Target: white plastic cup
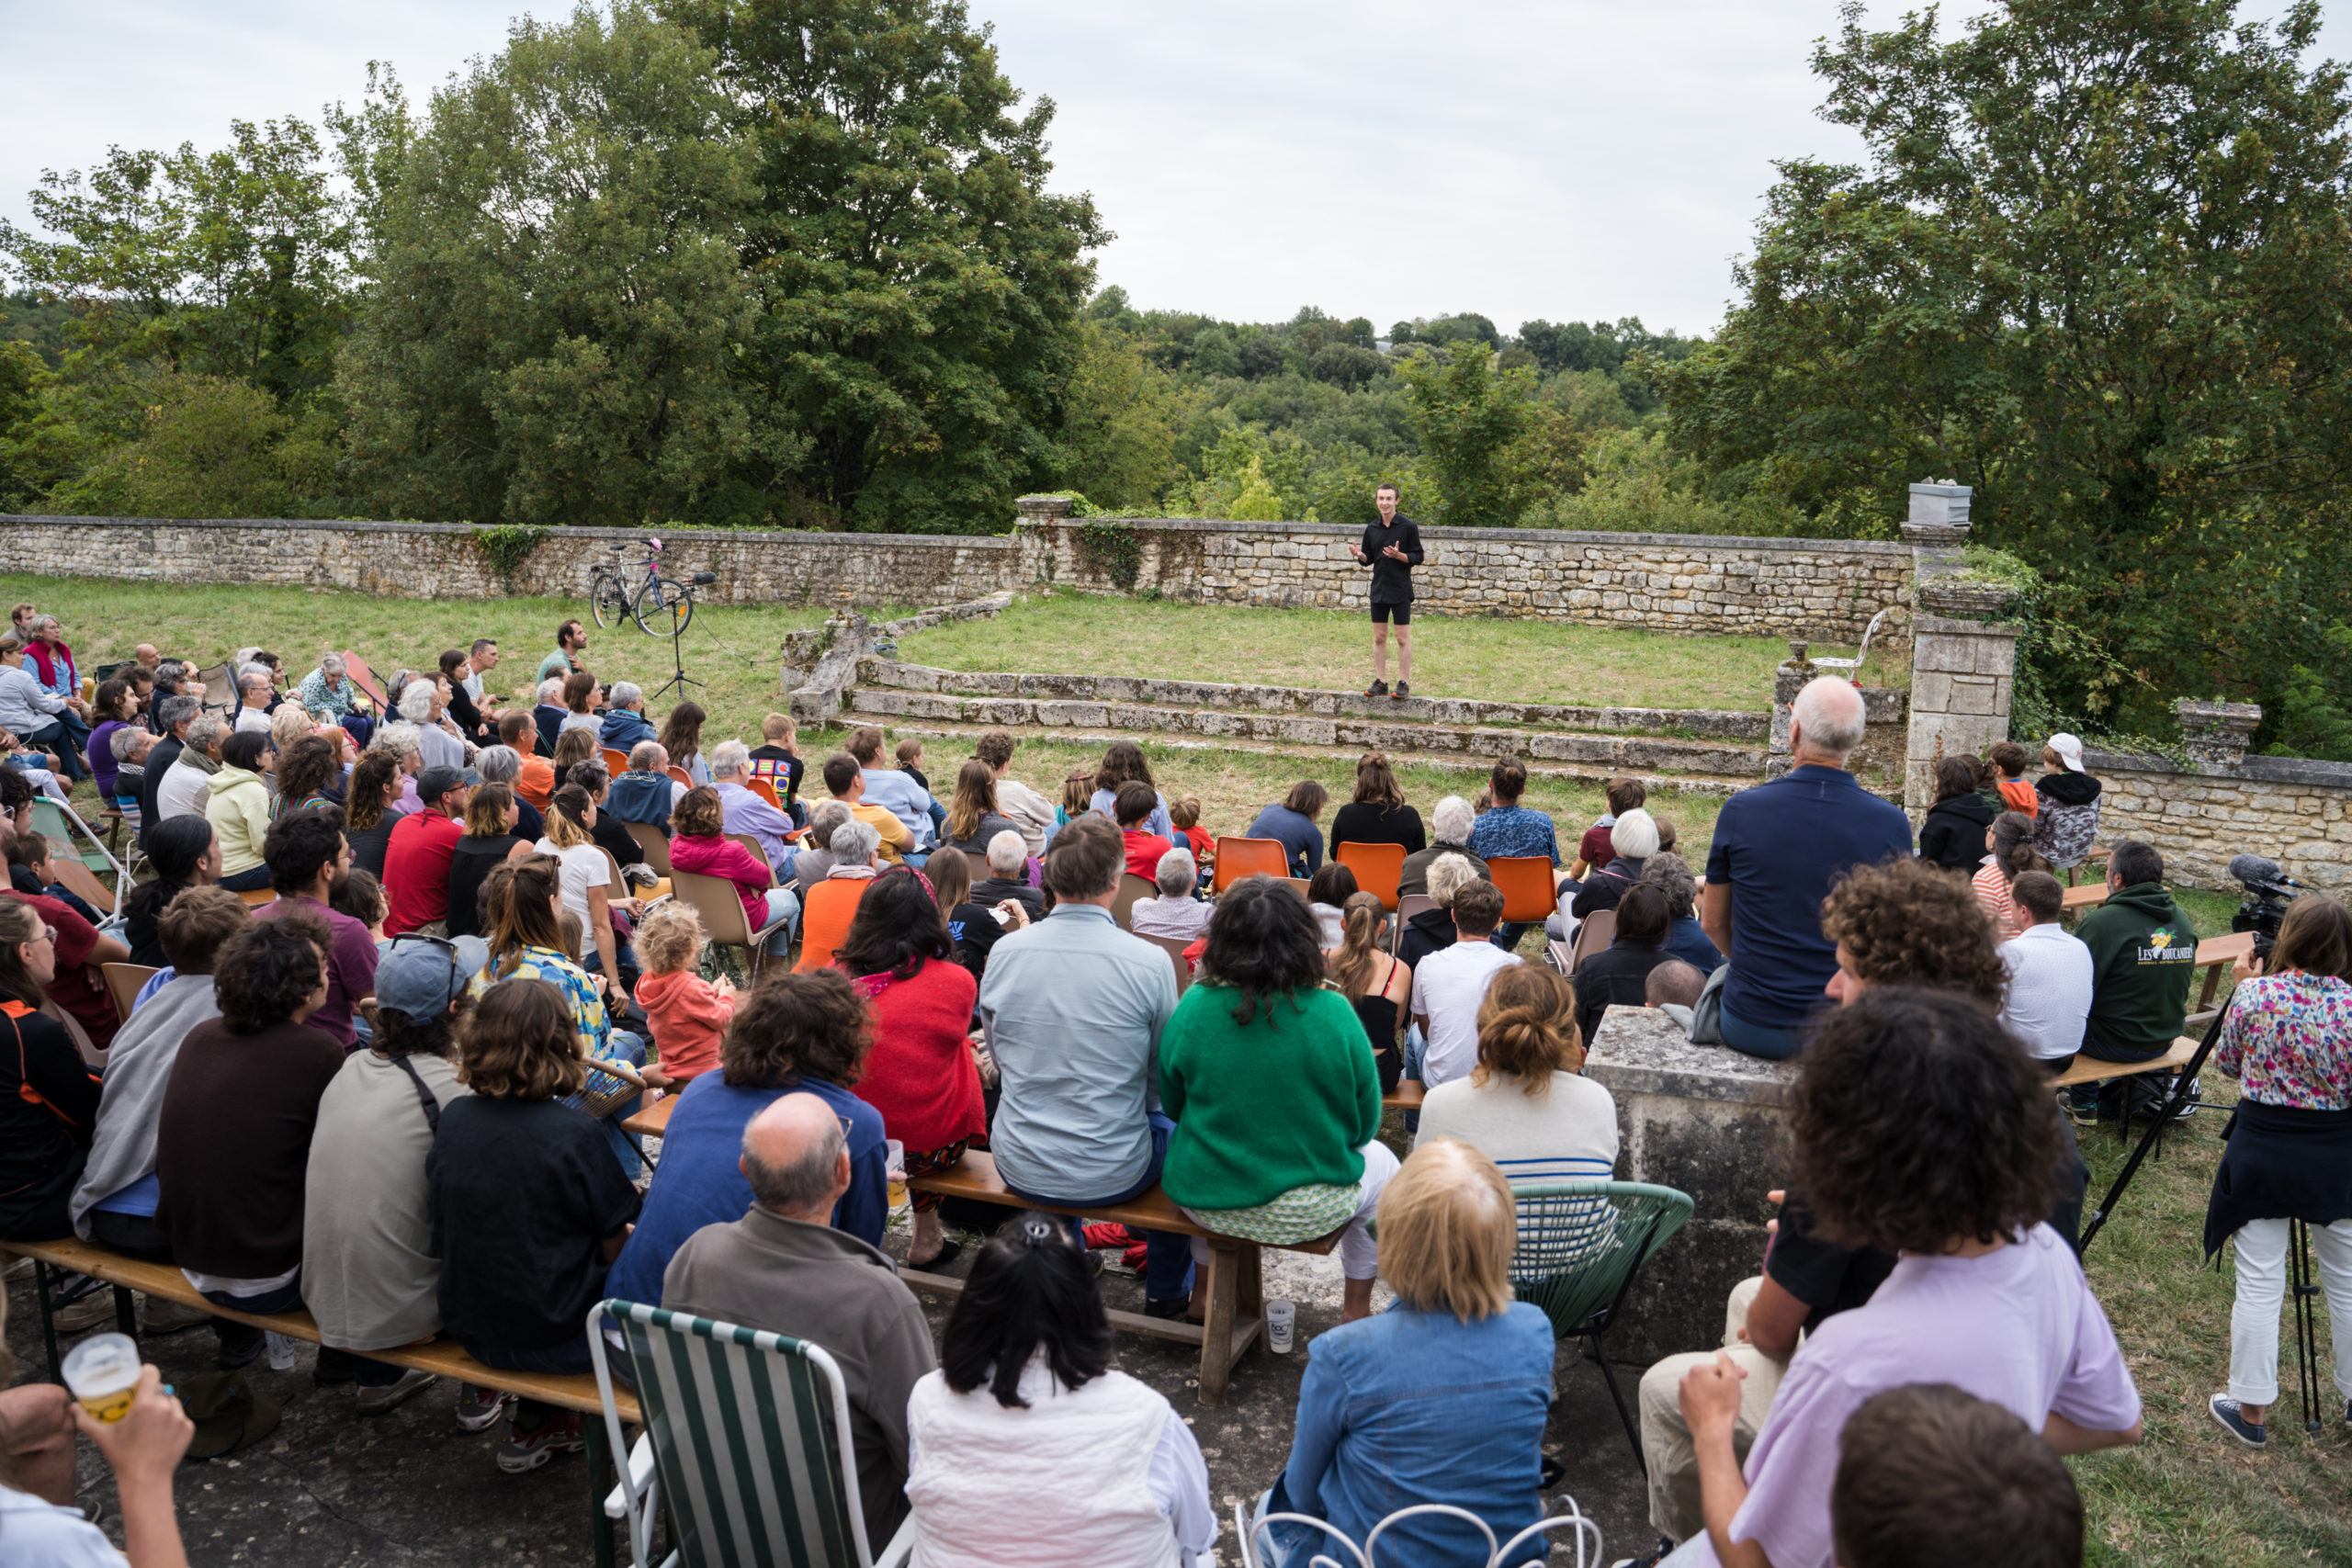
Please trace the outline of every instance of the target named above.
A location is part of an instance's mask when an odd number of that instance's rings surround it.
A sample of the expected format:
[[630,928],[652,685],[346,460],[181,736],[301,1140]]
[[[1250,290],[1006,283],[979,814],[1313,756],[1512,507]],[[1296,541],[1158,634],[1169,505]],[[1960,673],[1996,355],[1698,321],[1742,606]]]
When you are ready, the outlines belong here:
[[284,1371],[291,1370],[295,1363],[295,1340],[290,1337],[273,1331],[265,1331],[268,1364],[273,1371]]
[[1268,1347],[1273,1353],[1287,1354],[1293,1350],[1295,1326],[1296,1303],[1289,1300],[1270,1300],[1265,1304]]
[[904,1207],[909,1202],[903,1144],[900,1140],[886,1140],[886,1170],[888,1205],[893,1211]]
[[74,1347],[63,1358],[60,1371],[68,1389],[95,1419],[110,1424],[120,1420],[132,1404],[141,1365],[136,1342],[128,1336],[110,1332],[89,1337]]

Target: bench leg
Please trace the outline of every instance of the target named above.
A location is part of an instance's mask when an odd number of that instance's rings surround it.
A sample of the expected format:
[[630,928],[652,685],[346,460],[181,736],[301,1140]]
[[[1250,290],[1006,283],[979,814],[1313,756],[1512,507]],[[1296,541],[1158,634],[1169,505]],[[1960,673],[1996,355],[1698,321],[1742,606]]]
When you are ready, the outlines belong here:
[[1238,1249],[1232,1239],[1214,1235],[1209,1238],[1210,1259],[1205,1321],[1199,1369],[1199,1398],[1203,1405],[1220,1406],[1227,1402],[1232,1359],[1231,1345],[1238,1290]]
[[35,1267],[36,1287],[45,1350],[48,1358],[51,1381],[62,1382],[62,1364],[54,1319],[54,1304],[50,1264],[36,1258]]
[[608,1473],[605,1435],[602,1413],[582,1416],[582,1426],[584,1441],[594,1558],[596,1568],[616,1568],[616,1553],[614,1527],[604,1508],[604,1499],[616,1481]]
[[132,1291],[126,1286],[117,1285],[112,1287],[118,1331],[136,1341],[139,1335],[135,1300]]

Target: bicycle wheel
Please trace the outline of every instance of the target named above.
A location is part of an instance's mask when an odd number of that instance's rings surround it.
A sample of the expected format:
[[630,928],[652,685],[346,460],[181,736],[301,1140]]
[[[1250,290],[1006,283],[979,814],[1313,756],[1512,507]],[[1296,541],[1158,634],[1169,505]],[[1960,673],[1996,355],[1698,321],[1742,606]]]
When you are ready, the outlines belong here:
[[593,616],[599,629],[611,629],[631,611],[629,595],[626,584],[618,575],[605,568],[597,568],[592,576],[591,604]]
[[693,617],[695,603],[690,585],[657,577],[643,586],[637,594],[632,612],[640,629],[649,637],[674,638],[684,636]]

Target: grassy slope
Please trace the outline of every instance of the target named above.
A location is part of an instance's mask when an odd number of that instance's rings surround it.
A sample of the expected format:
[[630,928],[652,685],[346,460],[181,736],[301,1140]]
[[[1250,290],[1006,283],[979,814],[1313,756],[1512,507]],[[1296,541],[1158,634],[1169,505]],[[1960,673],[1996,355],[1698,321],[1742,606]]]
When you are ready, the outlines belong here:
[[[2148,1441],[2137,1450],[2075,1461],[2090,1514],[2093,1562],[2181,1568],[2214,1563],[2352,1562],[2352,1518],[2341,1485],[2346,1430],[2335,1421],[2316,1442],[2295,1430],[2292,1401],[2279,1407],[2271,1452],[2252,1457],[2225,1443],[2202,1404],[2226,1380],[2231,1276],[2198,1267],[2202,1213],[2218,1150],[2219,1112],[2207,1112],[2168,1140],[2165,1158],[2147,1163],[2087,1260],[2090,1277],[2116,1325],[2147,1404]],[[85,666],[126,656],[140,639],[213,661],[245,639],[266,643],[300,669],[324,647],[358,648],[384,673],[481,635],[498,636],[508,657],[494,683],[526,680],[557,624],[577,607],[554,600],[423,604],[277,589],[175,588],[15,576],[0,589],[62,615]],[[1102,669],[1345,686],[1361,678],[1361,622],[1312,612],[1211,611],[1063,597],[991,622],[942,629],[906,639],[906,657],[968,668]],[[1652,648],[1643,686],[1603,689],[1582,667],[1578,629],[1457,620],[1432,624],[1431,658],[1450,641],[1461,677],[1476,695],[1751,705],[1777,646],[1755,645],[1756,664],[1734,676],[1704,666],[1733,661],[1724,641],[1625,640],[1594,647]],[[729,609],[707,616],[687,638],[691,672],[707,681],[715,734],[750,734],[774,702],[774,649],[783,631],[819,619],[817,611]],[[1145,742],[1164,790],[1201,795],[1210,827],[1233,832],[1298,776],[1317,776],[1343,799],[1352,783],[1350,765]],[[633,632],[595,634],[589,662],[600,674],[651,685],[668,674],[665,648]],[[1560,821],[1564,856],[1601,804],[1591,784],[1536,779],[1529,801]],[[1050,794],[1061,774],[1098,760],[1095,748],[1024,739],[1015,772]],[[1701,865],[1718,802],[1678,795],[1651,803],[1681,829],[1683,850]],[[1476,776],[1409,767],[1400,779],[1409,798],[1425,807],[1444,793],[1476,794]],[[2124,1157],[2109,1127],[2084,1136],[2096,1202]],[[2181,899],[2200,933],[2225,931],[2234,900],[2187,891]],[[935,784],[944,784],[963,748],[943,740],[925,763]],[[1251,615],[1250,634],[1200,635],[1227,615]],[[2209,1102],[2233,1097],[2230,1081],[2206,1074]]]

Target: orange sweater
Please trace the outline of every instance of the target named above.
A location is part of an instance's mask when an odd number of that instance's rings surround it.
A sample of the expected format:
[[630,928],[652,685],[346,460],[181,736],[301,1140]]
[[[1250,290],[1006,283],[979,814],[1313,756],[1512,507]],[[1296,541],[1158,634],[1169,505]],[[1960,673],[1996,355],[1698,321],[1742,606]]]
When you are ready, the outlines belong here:
[[734,1011],[735,997],[721,992],[689,969],[643,975],[637,985],[636,999],[646,1012],[662,1071],[679,1083],[718,1066],[721,1037]]
[[1997,788],[2007,809],[2033,818],[2038,815],[2038,796],[2033,782],[2021,777],[2014,780],[2005,779],[1998,782]]

